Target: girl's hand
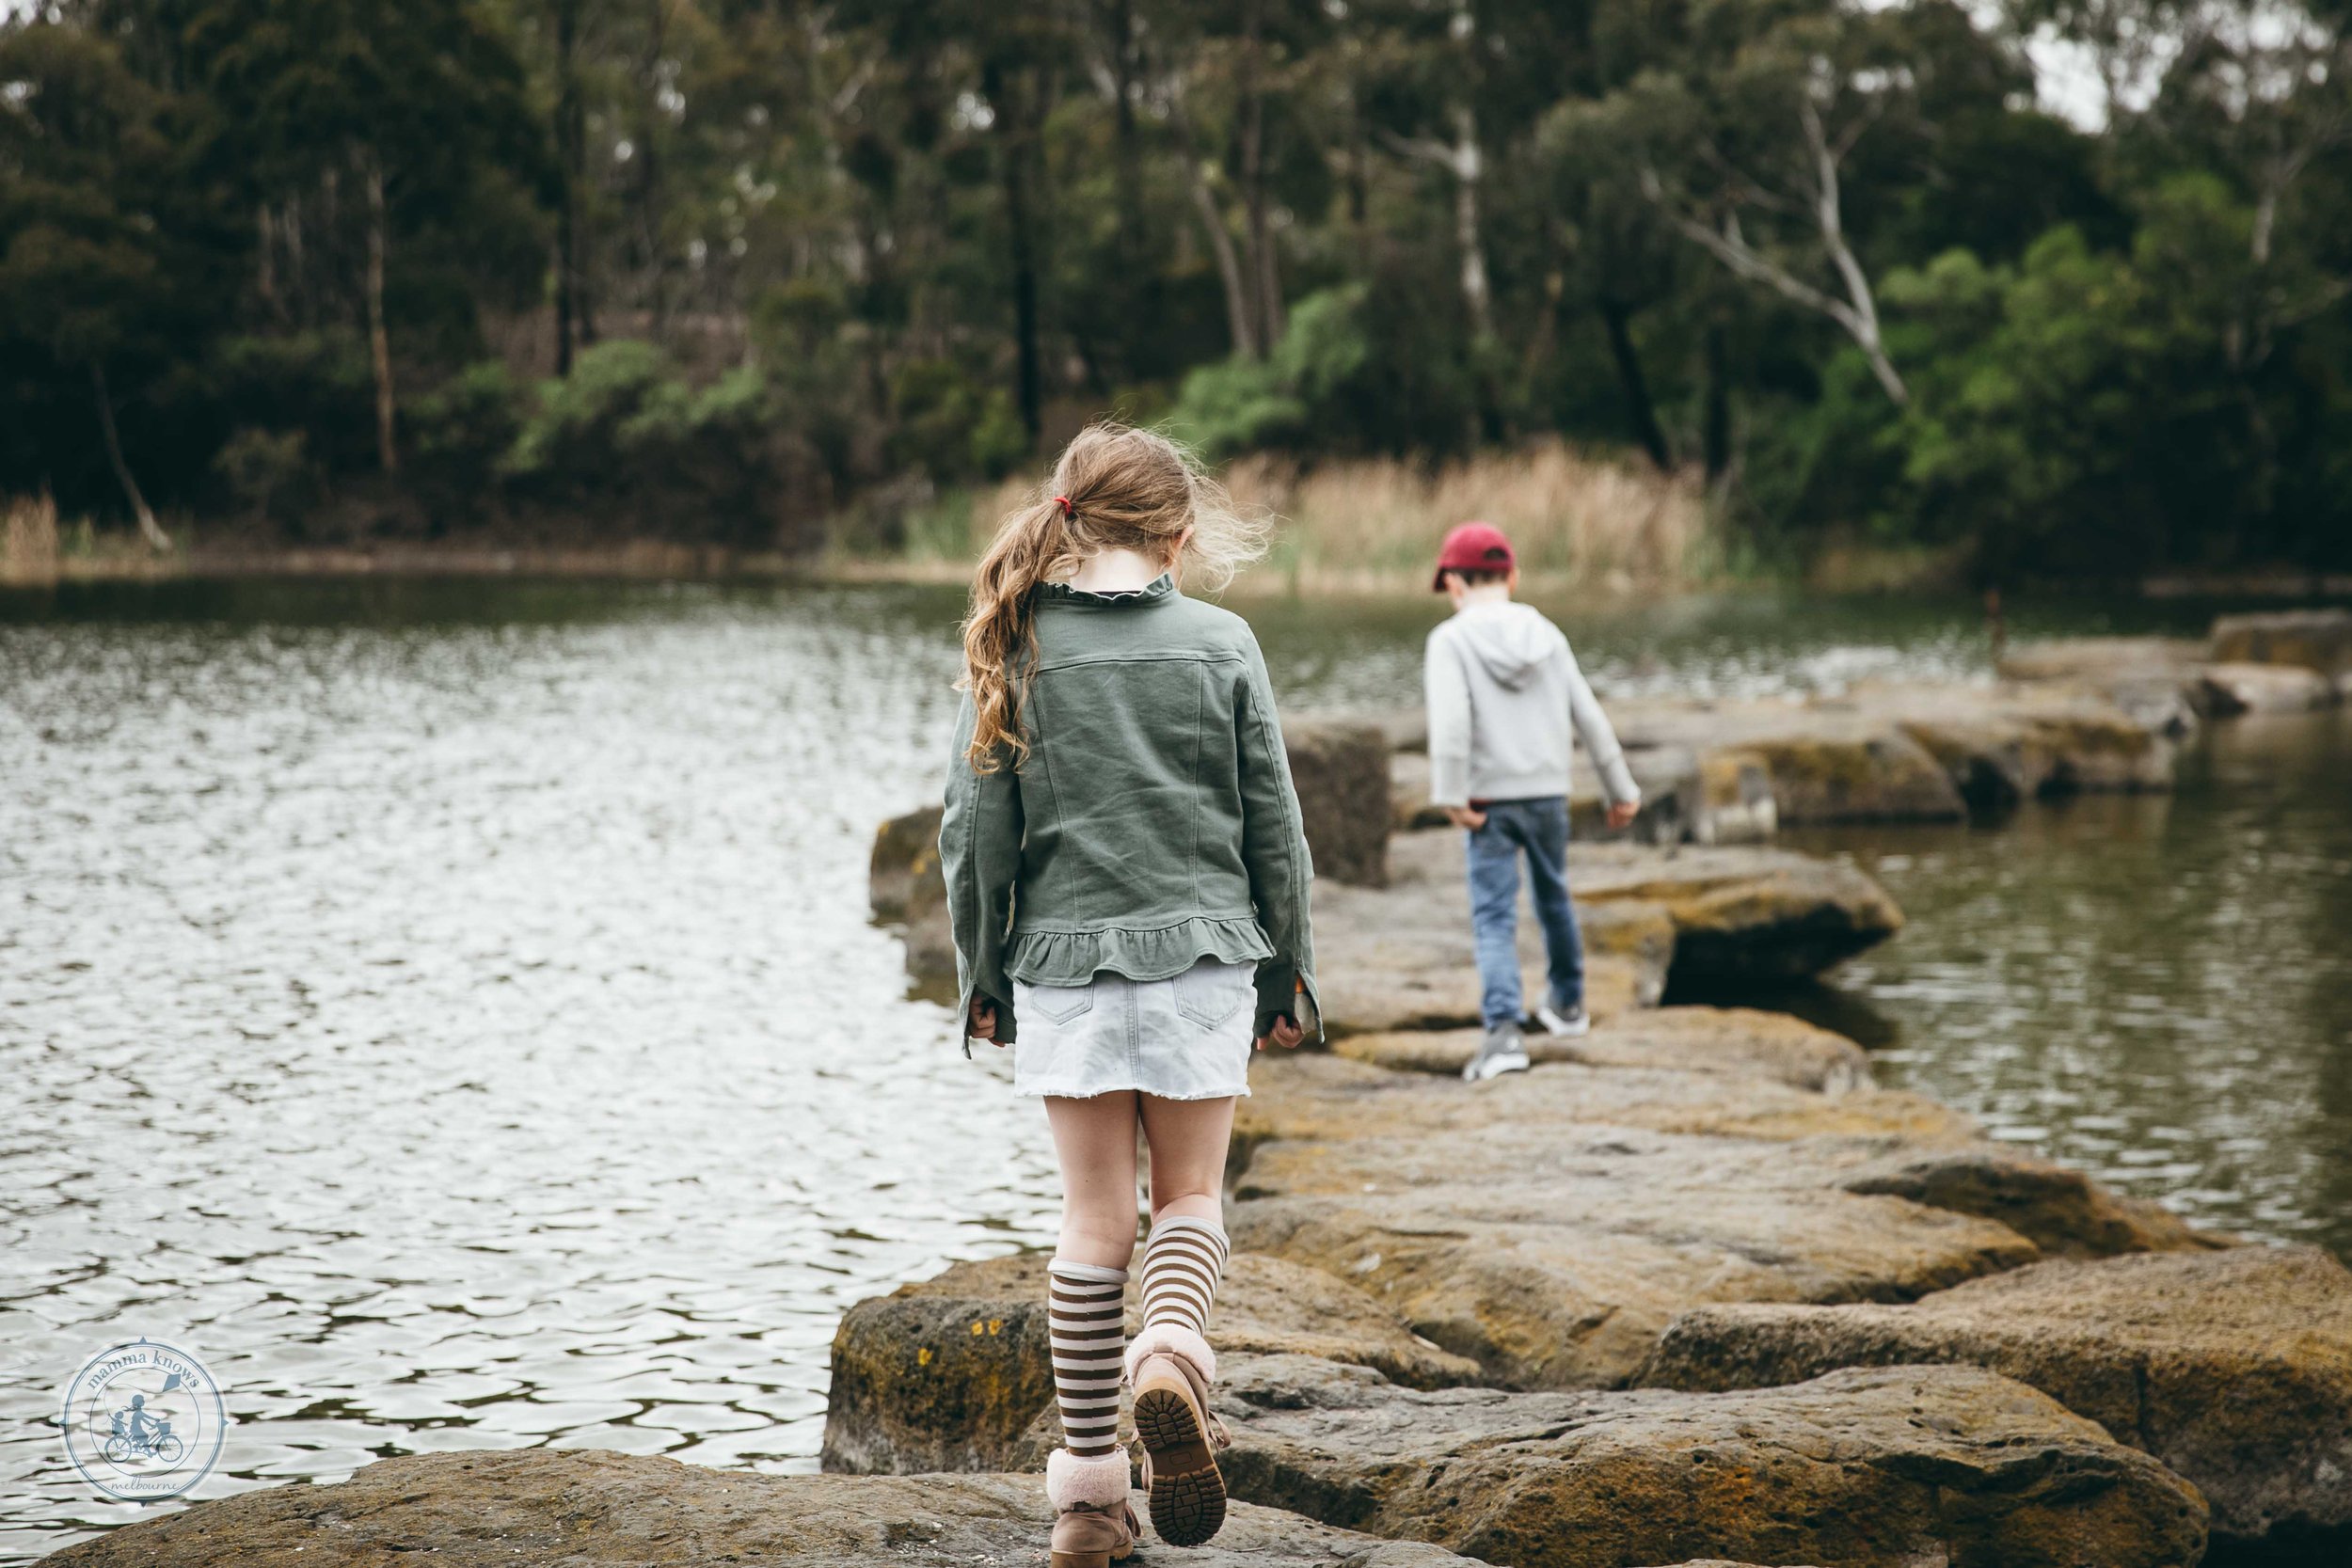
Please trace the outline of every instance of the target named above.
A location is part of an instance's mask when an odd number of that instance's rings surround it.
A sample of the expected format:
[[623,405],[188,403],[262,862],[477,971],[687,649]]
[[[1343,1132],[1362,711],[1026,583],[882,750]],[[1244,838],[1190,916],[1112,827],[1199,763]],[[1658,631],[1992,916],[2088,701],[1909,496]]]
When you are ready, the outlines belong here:
[[1269,1033],[1254,1041],[1254,1049],[1262,1051],[1270,1043],[1287,1049],[1295,1049],[1303,1038],[1303,1031],[1297,1022],[1290,1016],[1279,1016]]
[[1487,815],[1485,811],[1466,806],[1449,806],[1444,809],[1449,819],[1456,826],[1469,831],[1476,831],[1484,827],[1487,819]]
[[1607,825],[1611,831],[1621,831],[1632,824],[1638,813],[1639,801],[1626,801],[1610,804],[1607,813]]
[[997,1043],[1002,1049],[1002,1043],[995,1041],[996,1019],[995,1005],[984,998],[976,996],[971,1003],[966,1033],[972,1037]]

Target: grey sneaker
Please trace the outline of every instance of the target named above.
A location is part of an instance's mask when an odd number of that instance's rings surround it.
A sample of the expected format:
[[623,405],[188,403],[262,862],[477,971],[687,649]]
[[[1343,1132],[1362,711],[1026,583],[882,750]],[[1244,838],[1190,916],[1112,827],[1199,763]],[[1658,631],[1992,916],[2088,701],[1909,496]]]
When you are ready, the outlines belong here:
[[1564,1037],[1581,1037],[1588,1033],[1591,1025],[1589,1016],[1581,1003],[1564,1008],[1548,1003],[1537,1009],[1536,1019],[1550,1036]]
[[1527,1070],[1531,1066],[1518,1024],[1504,1024],[1487,1030],[1479,1053],[1464,1068],[1462,1076],[1467,1083],[1481,1083],[1508,1072]]

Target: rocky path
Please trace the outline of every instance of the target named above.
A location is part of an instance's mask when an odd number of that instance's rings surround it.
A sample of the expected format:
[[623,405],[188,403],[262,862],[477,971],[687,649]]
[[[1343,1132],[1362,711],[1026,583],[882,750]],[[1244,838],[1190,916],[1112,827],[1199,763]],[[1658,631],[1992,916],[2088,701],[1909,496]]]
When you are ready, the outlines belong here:
[[[982,1474],[932,1477],[776,1477],[707,1469],[657,1458],[544,1449],[423,1455],[380,1461],[336,1486],[287,1486],[246,1494],[82,1542],[49,1560],[63,1568],[287,1568],[425,1563],[463,1568],[697,1568],[724,1563],[792,1564],[796,1568],[964,1568],[1042,1564],[1051,1515],[1035,1477]],[[1189,1568],[1445,1568],[1463,1560],[1428,1544],[1390,1541],[1316,1524],[1292,1513],[1239,1505],[1212,1546],[1184,1555]]]
[[[1343,1041],[1359,1057],[1308,1054],[1263,1061],[1243,1108],[1228,1223],[1239,1249],[1214,1330],[1225,1363],[1218,1407],[1236,1435],[1227,1469],[1237,1496],[1346,1528],[1419,1540],[1499,1564],[1625,1566],[1712,1556],[1774,1564],[2191,1564],[2210,1546],[2322,1563],[2352,1548],[2352,1275],[2316,1252],[2240,1246],[1982,1137],[1962,1117],[1918,1096],[1873,1087],[1852,1045],[1784,1016],[1672,1006],[1626,1015],[1528,1073],[1472,1088],[1438,1072],[1458,1036],[1399,1033]],[[1055,1441],[1037,1259],[976,1263],[851,1309],[836,1340],[828,1467],[1027,1469]]]

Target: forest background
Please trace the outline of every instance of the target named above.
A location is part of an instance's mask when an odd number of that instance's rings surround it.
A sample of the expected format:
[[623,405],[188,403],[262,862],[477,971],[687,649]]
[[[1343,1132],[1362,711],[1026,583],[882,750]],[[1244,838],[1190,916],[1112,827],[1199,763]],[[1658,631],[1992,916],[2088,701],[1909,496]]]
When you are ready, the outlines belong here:
[[1528,533],[1539,564],[1665,580],[1847,569],[1980,583],[2352,567],[2352,69],[2344,8],[2160,0],[1919,0],[1872,7],[1797,0],[71,0],[15,8],[0,24],[0,499],[11,549],[165,554],[204,548],[697,546],[788,561],[959,562],[1058,440],[1102,413],[1164,425],[1224,465],[1246,498],[1289,515],[1288,563],[1405,569],[1454,515],[1483,513]]

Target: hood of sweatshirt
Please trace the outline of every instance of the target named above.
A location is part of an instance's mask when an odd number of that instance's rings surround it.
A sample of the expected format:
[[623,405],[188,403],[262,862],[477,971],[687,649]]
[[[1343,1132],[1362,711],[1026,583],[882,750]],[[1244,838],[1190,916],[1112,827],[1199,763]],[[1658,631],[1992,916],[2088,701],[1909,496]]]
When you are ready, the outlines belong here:
[[1454,617],[1454,636],[1492,680],[1506,689],[1519,689],[1534,678],[1537,672],[1566,645],[1563,632],[1538,610],[1517,601],[1467,607]]

